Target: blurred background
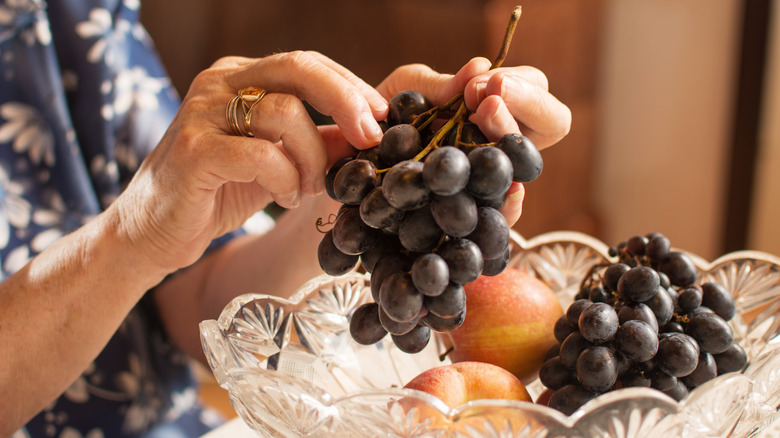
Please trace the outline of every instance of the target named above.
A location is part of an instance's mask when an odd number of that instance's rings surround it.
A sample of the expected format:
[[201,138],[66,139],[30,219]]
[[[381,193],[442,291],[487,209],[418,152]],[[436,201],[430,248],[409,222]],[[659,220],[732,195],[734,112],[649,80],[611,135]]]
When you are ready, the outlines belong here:
[[572,109],[573,123],[569,137],[543,152],[545,167],[541,177],[528,185],[524,213],[515,228],[526,237],[553,230],[577,230],[592,234],[612,246],[636,234],[663,232],[674,245],[710,259],[730,250],[749,248],[780,254],[780,234],[776,231],[780,210],[780,79],[780,12],[772,0],[587,0],[331,0],[327,1],[217,0],[170,0],[143,3],[142,16],[178,89],[184,95],[192,78],[222,55],[258,56],[298,49],[321,51],[374,85],[399,65],[418,61],[451,74],[473,56],[495,57],[512,7],[521,3],[523,11],[506,65],[532,64],[547,74],[552,92]]
[[[516,0],[287,0],[168,0],[143,3],[142,17],[158,48],[177,89],[183,96],[195,75],[223,55],[258,56],[298,49],[317,50],[338,61],[375,86],[400,64],[419,62],[452,74],[474,55],[495,58],[512,8],[521,3],[523,12],[505,65],[529,64],[541,69],[548,77],[552,92],[572,109],[573,123],[570,136],[542,153],[545,163],[543,176],[526,186],[525,212],[515,228],[526,237],[553,230],[575,230],[592,234],[612,246],[636,234],[663,232],[675,245],[711,260],[728,251],[750,248],[780,254],[780,9],[773,0]],[[225,392],[216,386],[208,370],[200,370],[204,383],[201,394],[207,402],[233,417]]]

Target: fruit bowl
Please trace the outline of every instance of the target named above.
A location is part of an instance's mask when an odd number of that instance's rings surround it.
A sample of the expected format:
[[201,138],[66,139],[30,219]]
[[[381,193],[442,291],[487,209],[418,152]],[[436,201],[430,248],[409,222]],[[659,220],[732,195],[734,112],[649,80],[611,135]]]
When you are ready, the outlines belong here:
[[[442,337],[434,339],[422,352],[411,355],[399,351],[388,337],[371,347],[358,344],[350,338],[348,319],[351,311],[371,298],[369,277],[356,271],[339,277],[320,276],[304,284],[289,300],[258,294],[247,294],[236,297],[224,308],[218,320],[203,321],[200,326],[202,344],[211,368],[219,384],[228,391],[234,410],[259,436],[358,437],[382,436],[405,437],[644,437],[672,436],[693,437],[759,437],[780,415],[780,317],[780,258],[757,251],[732,252],[710,262],[690,253],[702,281],[716,281],[727,287],[735,298],[739,314],[730,322],[736,339],[748,354],[749,362],[743,373],[726,373],[698,387],[680,402],[649,388],[625,388],[599,396],[568,417],[551,408],[526,402],[491,400],[472,401],[453,409],[429,394],[401,387],[422,371],[441,364],[440,355],[447,347]],[[594,264],[612,260],[605,243],[578,232],[551,232],[527,239],[512,231],[513,254],[509,265],[536,275],[551,286],[565,308],[572,301],[582,279]],[[527,387],[534,399],[544,389],[538,379]]]

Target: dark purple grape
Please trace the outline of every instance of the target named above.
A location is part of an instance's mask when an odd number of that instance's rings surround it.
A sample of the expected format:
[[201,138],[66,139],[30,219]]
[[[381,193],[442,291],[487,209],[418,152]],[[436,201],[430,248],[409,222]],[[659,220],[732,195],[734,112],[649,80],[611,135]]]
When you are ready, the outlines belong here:
[[690,313],[701,305],[703,296],[702,291],[699,287],[694,285],[686,288],[681,291],[678,296],[678,306],[683,313]]
[[581,300],[590,300],[590,289],[587,287],[581,287],[577,293],[574,297],[574,301]]
[[717,366],[714,358],[712,354],[706,352],[702,352],[699,357],[697,367],[688,375],[681,378],[684,384],[690,389],[695,388],[717,376]]
[[568,416],[572,414],[589,401],[595,398],[599,394],[588,391],[578,384],[569,384],[557,390],[551,397],[548,402],[548,406]]
[[333,190],[337,200],[345,204],[352,205],[356,205],[360,204],[364,197],[376,187],[380,185],[382,180],[377,172],[374,164],[366,160],[361,160],[355,159],[344,164],[338,171],[335,176],[333,184]]
[[661,285],[659,287],[654,295],[644,303],[651,309],[656,317],[658,325],[662,326],[669,322],[672,318],[674,313],[674,304],[670,295]]
[[593,346],[582,351],[576,363],[576,372],[577,378],[583,388],[590,391],[599,393],[608,391],[615,383],[618,377],[617,366],[617,360],[611,349],[605,346]]
[[731,328],[726,321],[715,313],[705,313],[707,312],[693,315],[685,326],[685,333],[697,341],[702,351],[716,354],[721,353],[727,349],[733,342],[733,333]]
[[398,235],[401,245],[408,250],[414,252],[427,252],[432,250],[438,245],[444,234],[437,224],[429,207],[427,206],[414,211],[407,213],[400,225],[398,231]]
[[697,278],[698,272],[691,258],[685,254],[677,251],[671,251],[667,258],[660,262],[659,266],[659,270],[665,273],[669,278],[673,286],[685,287],[694,284]]
[[655,363],[660,370],[672,376],[679,377],[683,377],[689,374],[697,367],[700,350],[698,344],[693,338],[685,334],[675,333],[669,333],[661,337],[657,354],[654,359]]
[[465,153],[455,147],[449,146],[444,146],[436,149],[427,156],[424,163],[423,174],[423,178],[426,185],[433,193],[446,196],[456,194],[465,188],[470,175],[470,165],[469,160]]
[[318,247],[318,257],[319,265],[326,274],[333,276],[339,276],[345,274],[353,269],[359,260],[359,256],[346,254],[342,252],[334,245],[332,235],[332,230],[328,230],[323,236]]
[[562,364],[560,357],[556,356],[545,361],[539,372],[539,378],[542,384],[546,387],[555,390],[557,390],[567,385],[575,382],[575,376],[570,369]]
[[731,372],[741,371],[747,363],[747,355],[744,349],[738,343],[732,343],[732,345],[723,352],[714,355],[714,357],[719,375]]
[[612,295],[606,291],[603,287],[598,286],[587,289],[587,299],[595,303],[605,303],[609,301]]
[[388,124],[392,126],[403,123],[411,123],[414,117],[427,111],[433,107],[428,99],[419,92],[412,90],[406,90],[398,93],[392,97],[388,103],[388,111],[387,120]]
[[563,364],[570,369],[575,369],[577,361],[583,350],[594,345],[583,337],[579,331],[575,331],[568,336],[561,345],[560,351],[559,355]]
[[[471,149],[477,145],[489,143],[487,138],[477,125],[472,122],[465,122],[461,130],[459,140],[461,144],[457,145],[465,152],[468,153]],[[447,137],[445,144],[452,145],[456,145],[456,140],[458,140],[458,129],[453,129]]]
[[670,375],[656,368],[646,373],[651,381],[651,387],[657,389],[661,391],[666,391],[672,389],[678,382],[678,378]]
[[399,322],[394,320],[390,317],[387,314],[380,305],[378,309],[380,323],[387,332],[393,335],[402,335],[408,333],[417,325],[419,318],[417,317],[407,322]]
[[373,299],[378,302],[379,301],[381,287],[385,279],[394,274],[400,272],[406,272],[411,268],[412,262],[407,256],[399,252],[389,253],[379,259],[376,263],[370,277],[371,283],[371,290]]
[[374,302],[370,302],[362,305],[355,309],[350,318],[350,333],[352,338],[357,342],[363,345],[372,345],[380,341],[388,332],[383,328],[379,319],[379,308],[378,304]]
[[357,207],[343,208],[339,212],[332,231],[333,244],[343,253],[353,255],[358,255],[370,249],[377,241],[379,237],[379,231],[366,225],[360,217],[359,209]]
[[385,132],[379,145],[377,146],[381,159],[390,166],[405,160],[411,160],[422,151],[420,132],[413,126],[409,124],[399,124],[391,127]]
[[635,369],[631,369],[626,372],[619,377],[620,386],[624,388],[631,387],[642,387],[649,388],[651,385],[651,380],[645,376],[641,371]]
[[382,229],[399,225],[405,214],[405,211],[396,208],[389,204],[384,195],[382,185],[373,189],[362,201],[359,208],[360,216],[364,223],[373,228]]
[[601,344],[613,340],[618,330],[619,323],[617,314],[611,306],[605,303],[594,303],[582,311],[578,320],[578,326],[582,335],[589,341],[595,344]]
[[478,246],[473,242],[465,238],[461,238],[445,242],[440,248],[438,254],[448,263],[450,274],[450,280],[462,285],[475,280],[480,276],[483,266],[483,258]]
[[511,256],[511,246],[507,246],[505,250],[502,255],[494,259],[484,259],[483,266],[482,275],[489,276],[494,276],[499,274],[505,270],[509,263]]
[[734,298],[724,286],[719,283],[712,282],[708,282],[701,285],[702,291],[702,305],[712,309],[718,315],[726,321],[730,321],[736,314],[736,304]]
[[375,244],[369,249],[361,254],[360,255],[360,260],[362,265],[368,273],[373,272],[375,265],[379,259],[390,253],[397,253],[401,251],[402,247],[397,237],[393,235],[389,234],[380,233]]
[[623,274],[631,269],[629,266],[623,263],[614,263],[607,267],[604,271],[602,282],[603,287],[608,291],[612,292],[616,292],[617,290],[619,280]]
[[669,239],[662,235],[658,234],[649,235],[645,251],[645,255],[650,259],[657,262],[663,261],[669,256],[671,247]]
[[488,207],[479,207],[477,214],[477,222],[475,227],[471,233],[466,237],[478,245],[485,259],[494,259],[504,254],[509,245],[510,239],[510,230],[505,218],[498,210]]
[[465,320],[466,314],[465,310],[454,317],[446,318],[441,317],[429,312],[421,319],[421,323],[427,326],[432,330],[439,332],[448,332],[459,328]]
[[570,304],[565,313],[565,315],[569,323],[574,327],[578,329],[580,315],[584,309],[585,309],[594,303],[587,299],[579,299]]
[[494,197],[488,198],[474,197],[476,203],[478,207],[489,207],[498,210],[502,208],[506,201],[506,193],[502,193]]
[[559,357],[560,349],[560,343],[556,343],[555,345],[549,348],[545,356],[544,360],[546,361],[554,357]]
[[678,322],[674,321],[670,321],[661,328],[660,331],[664,333],[674,333],[672,332],[680,333],[684,333],[684,327]]
[[656,333],[658,332],[659,325],[654,313],[645,303],[633,303],[622,306],[618,312],[618,316],[620,324],[623,324],[631,320],[637,320],[642,321],[651,326]]
[[554,329],[553,330],[554,336],[559,343],[561,343],[572,333],[578,329],[569,322],[565,314],[558,319],[554,325]]
[[443,318],[452,318],[465,311],[466,307],[466,296],[464,288],[460,285],[456,283],[450,282],[443,292],[439,295],[435,296],[425,296],[423,302],[429,313],[432,313]]
[[643,236],[633,236],[626,241],[626,247],[629,253],[635,256],[640,257],[645,255],[646,248],[648,241],[647,237]]
[[656,292],[660,285],[660,279],[657,272],[652,268],[645,266],[639,266],[629,270],[623,274],[618,282],[618,293],[620,298],[627,301],[638,302],[644,302],[651,298]]
[[662,287],[668,290],[671,286],[671,283],[668,276],[664,273],[662,272],[658,272],[661,286]]
[[342,158],[338,160],[330,167],[326,173],[325,182],[325,188],[326,192],[330,198],[334,200],[339,201],[334,190],[334,181],[337,173],[346,163],[355,159],[355,156],[348,156]]
[[617,331],[615,338],[615,348],[620,352],[630,359],[639,362],[644,362],[653,358],[657,352],[659,344],[657,332],[648,324],[643,321],[635,320],[631,320],[622,324]]
[[431,333],[431,329],[427,326],[419,324],[409,332],[403,335],[391,335],[394,344],[403,352],[411,354],[417,353],[423,350],[427,345],[430,339]]
[[376,169],[384,169],[390,167],[382,159],[378,147],[374,147],[362,150],[357,153],[356,159],[361,159],[369,161],[374,164]]
[[418,257],[414,262],[411,269],[411,276],[415,286],[421,293],[427,296],[436,296],[441,294],[449,284],[449,268],[445,260],[437,254],[432,253],[428,253]]
[[689,391],[685,385],[682,381],[678,381],[673,387],[663,392],[672,398],[677,401],[681,401],[683,399],[688,395]]
[[473,198],[466,191],[461,191],[453,195],[447,196],[435,195],[431,201],[430,208],[434,219],[443,232],[453,237],[465,237],[475,230],[478,220],[477,207]]
[[469,181],[466,188],[470,193],[476,197],[485,198],[493,198],[506,193],[512,182],[512,166],[511,162],[504,152],[494,147],[484,146],[486,147],[479,147],[471,151],[468,156],[471,168]]
[[513,170],[513,180],[522,183],[530,182],[539,177],[543,169],[543,160],[537,148],[527,137],[514,133],[510,133],[502,136],[497,142],[496,147],[504,152],[510,160]]
[[422,175],[423,163],[418,161],[411,160],[407,160],[396,164],[385,174],[382,184],[384,188],[384,194],[389,203],[396,208],[403,210],[416,210],[426,205],[430,201],[431,193],[424,183]]
[[380,289],[379,299],[379,303],[388,316],[398,322],[408,322],[419,316],[421,310],[423,305],[423,296],[414,286],[410,274],[403,272],[398,272],[385,279]]

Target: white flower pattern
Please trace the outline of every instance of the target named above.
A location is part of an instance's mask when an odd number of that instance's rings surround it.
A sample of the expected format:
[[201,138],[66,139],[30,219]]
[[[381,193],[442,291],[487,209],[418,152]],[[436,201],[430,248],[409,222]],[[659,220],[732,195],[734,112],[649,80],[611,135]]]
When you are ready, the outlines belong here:
[[87,60],[92,63],[97,63],[103,61],[110,66],[115,65],[116,59],[116,54],[119,48],[117,46],[123,42],[132,28],[131,24],[125,20],[119,20],[114,24],[112,16],[108,9],[102,8],[95,8],[90,11],[88,20],[80,23],[76,26],[76,31],[78,35],[85,39],[97,39],[87,53]]
[[[43,1],[39,0],[7,0],[2,4],[0,4],[0,25],[9,25],[24,15],[31,14],[40,16],[45,6]],[[52,40],[52,35],[47,20],[41,19],[36,20],[32,26],[20,30],[20,38],[26,45],[31,46],[37,42],[42,45],[49,45]]]
[[150,77],[144,67],[134,67],[133,69],[120,71],[113,83],[106,83],[102,88],[106,94],[114,92],[114,102],[102,106],[102,115],[107,121],[118,115],[123,115],[134,108],[141,110],[155,110],[159,105],[157,96],[170,84],[168,80]]
[[0,128],[0,143],[11,142],[14,152],[21,153],[28,153],[32,163],[37,165],[42,163],[50,167],[55,164],[54,144],[52,132],[40,113],[32,106],[19,102],[8,102],[0,105],[0,116],[4,121]]
[[[94,0],[86,10],[81,0],[0,0],[0,157],[0,281],[17,271],[36,255],[73,230],[87,222],[114,200],[145,154],[153,148],[177,110],[179,102],[139,19],[140,0]],[[64,393],[12,437],[111,438],[139,437],[158,427],[175,429],[178,436],[199,436],[214,426],[215,416],[206,414],[199,406],[188,364],[167,342],[152,312],[141,303],[131,312],[104,351]],[[63,64],[60,53],[79,53],[79,57]],[[91,412],[100,412],[99,417],[83,422]],[[54,48],[62,44],[72,44],[60,52]],[[107,416],[105,406],[118,406]],[[102,101],[83,101],[98,96]]]

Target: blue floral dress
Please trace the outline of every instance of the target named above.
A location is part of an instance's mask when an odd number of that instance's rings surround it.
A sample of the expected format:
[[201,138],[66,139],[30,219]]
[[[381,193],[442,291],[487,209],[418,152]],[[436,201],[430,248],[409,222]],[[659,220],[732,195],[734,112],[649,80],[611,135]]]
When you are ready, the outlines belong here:
[[[117,197],[145,155],[157,144],[180,103],[146,33],[138,21],[140,0],[0,0],[0,280],[14,273],[31,258],[64,235],[94,217]],[[187,359],[167,342],[148,295],[134,309],[102,353],[60,398],[47,407],[13,437],[101,438],[106,437],[198,437],[219,420],[200,407]]]

